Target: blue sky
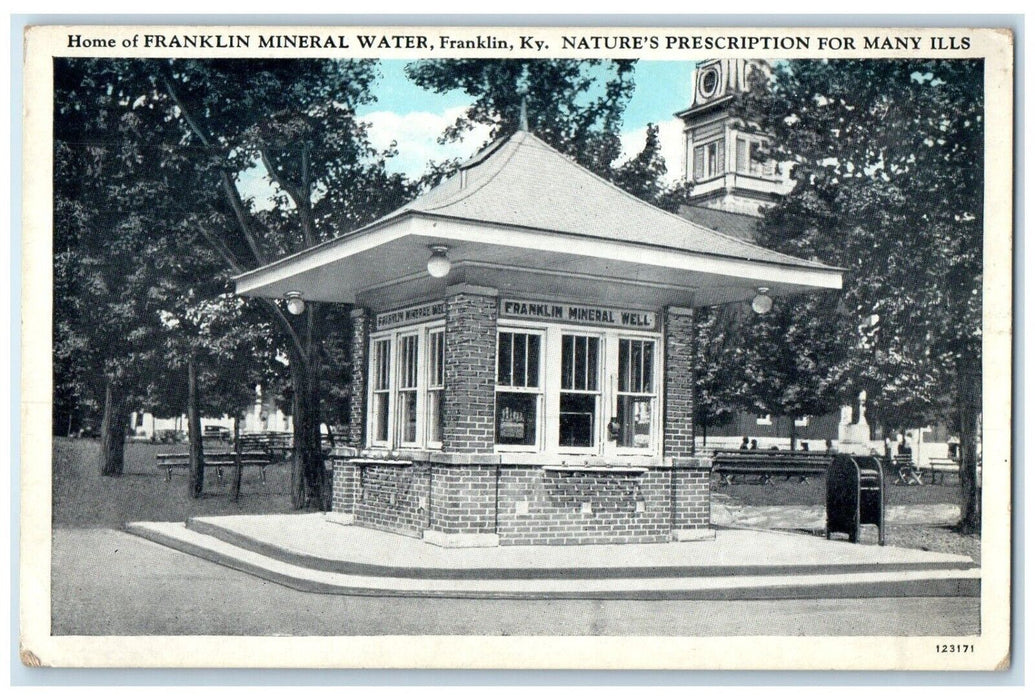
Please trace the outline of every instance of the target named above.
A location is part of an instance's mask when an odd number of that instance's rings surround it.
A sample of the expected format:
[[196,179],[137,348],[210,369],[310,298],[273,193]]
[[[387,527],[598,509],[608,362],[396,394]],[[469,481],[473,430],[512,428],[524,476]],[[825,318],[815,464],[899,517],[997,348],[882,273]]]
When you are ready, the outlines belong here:
[[[399,156],[388,163],[391,170],[416,177],[422,173],[427,162],[452,157],[467,157],[484,142],[486,133],[476,131],[462,143],[442,146],[434,142],[446,126],[452,123],[470,101],[467,95],[459,91],[443,94],[432,93],[414,85],[405,77],[404,68],[408,61],[393,60],[380,62],[381,78],[375,88],[376,102],[361,108],[360,115],[371,124],[370,138],[377,147],[386,147],[393,139],[398,142]],[[660,124],[662,147],[671,178],[679,177],[681,138],[680,123],[672,114],[690,105],[693,62],[639,61],[634,69],[635,91],[625,112],[622,137],[628,155],[635,153],[642,146],[646,125],[651,122]]]

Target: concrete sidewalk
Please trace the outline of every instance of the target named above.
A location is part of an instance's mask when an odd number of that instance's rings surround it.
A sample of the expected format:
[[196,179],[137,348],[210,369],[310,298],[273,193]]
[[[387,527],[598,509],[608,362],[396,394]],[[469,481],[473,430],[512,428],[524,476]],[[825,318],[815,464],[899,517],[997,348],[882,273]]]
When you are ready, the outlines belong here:
[[719,528],[712,540],[642,545],[605,545],[447,549],[413,538],[357,527],[340,525],[322,514],[200,517],[187,523],[130,523],[126,528],[131,533],[300,590],[338,594],[509,598],[734,599],[830,597],[973,596],[980,590],[980,570],[965,556],[856,544],[797,533]]

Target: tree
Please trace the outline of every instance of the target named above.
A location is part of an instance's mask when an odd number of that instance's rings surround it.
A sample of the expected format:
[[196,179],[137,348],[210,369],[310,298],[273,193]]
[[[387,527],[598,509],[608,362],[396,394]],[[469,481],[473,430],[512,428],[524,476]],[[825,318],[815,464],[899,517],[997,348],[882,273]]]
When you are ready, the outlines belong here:
[[[133,111],[156,111],[178,130],[176,139],[161,145],[152,162],[178,177],[185,205],[171,226],[201,236],[230,272],[239,274],[351,230],[389,212],[410,197],[411,189],[402,177],[385,173],[383,157],[368,146],[364,125],[355,117],[355,107],[371,99],[370,86],[376,73],[370,61],[293,61],[176,60],[172,61],[141,61],[119,66],[107,85],[117,94],[128,96]],[[270,300],[255,300],[278,334],[278,345],[287,357],[294,395],[295,462],[292,474],[292,503],[297,507],[323,505],[326,488],[320,442],[320,378],[323,367],[321,340],[328,333],[325,304],[308,303],[300,317],[291,316],[280,303]],[[257,171],[271,183],[272,195],[268,202],[254,202],[244,185]]]
[[792,165],[793,192],[765,214],[763,243],[846,267],[840,326],[853,338],[844,361],[836,370],[856,390],[864,388],[884,421],[899,421],[940,412],[946,398],[956,408],[941,416],[961,432],[961,531],[974,533],[981,526],[976,485],[978,401],[981,371],[983,155],[983,70],[980,60],[917,60],[796,61],[776,66],[771,81],[756,74],[751,92],[739,103],[740,115],[756,119],[773,138],[770,156]]
[[678,211],[678,206],[687,202],[690,187],[685,183],[670,184],[664,179],[668,171],[661,149],[659,130],[656,124],[647,123],[645,141],[642,150],[631,158],[615,167],[612,176],[613,182],[627,192],[649,203],[672,212]]
[[69,413],[64,424],[91,422],[97,417],[72,414],[100,409],[100,472],[111,477],[121,475],[128,408],[140,395],[140,380],[150,373],[162,332],[154,300],[148,293],[163,258],[161,237],[149,235],[161,226],[161,210],[153,206],[163,183],[139,173],[135,141],[141,125],[139,119],[126,119],[120,98],[97,88],[91,76],[96,61],[59,60],[55,61],[54,218],[54,389]]
[[742,408],[763,415],[786,416],[789,420],[791,450],[796,448],[795,420],[810,415],[822,415],[832,411],[847,400],[838,368],[845,349],[845,337],[840,331],[837,322],[825,309],[830,306],[829,296],[814,294],[795,298],[775,300],[771,310],[764,314],[747,313],[744,317],[734,356],[740,371],[732,373],[733,383],[741,382],[737,392]]
[[438,93],[460,90],[475,100],[440,138],[444,143],[459,140],[477,124],[491,126],[490,140],[507,136],[519,128],[522,101],[525,105],[530,129],[550,145],[599,175],[611,180],[613,164],[621,153],[620,132],[622,114],[633,92],[633,61],[624,60],[516,59],[445,59],[419,61],[407,65],[406,74],[419,87]]

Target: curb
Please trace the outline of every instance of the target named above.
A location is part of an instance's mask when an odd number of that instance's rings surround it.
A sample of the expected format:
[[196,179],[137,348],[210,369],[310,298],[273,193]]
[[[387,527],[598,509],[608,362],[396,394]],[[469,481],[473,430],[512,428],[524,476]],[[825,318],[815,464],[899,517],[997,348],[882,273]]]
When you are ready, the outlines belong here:
[[[703,586],[661,587],[659,577],[628,577],[626,586],[593,590],[532,590],[520,586],[529,579],[512,579],[516,587],[500,590],[475,589],[476,584],[490,582],[499,583],[499,579],[452,578],[448,582],[453,588],[421,588],[419,577],[412,581],[413,588],[400,588],[400,577],[363,575],[363,582],[330,582],[306,575],[307,568],[278,560],[201,533],[185,530],[186,537],[179,537],[141,523],[131,523],[126,526],[127,532],[170,548],[303,592],[340,595],[396,597],[546,600],[582,599],[589,600],[739,600],[837,598],[936,597],[976,597],[980,595],[980,579],[961,569],[959,576],[923,576],[931,571],[893,572],[891,579],[875,581],[850,580],[853,574],[840,571],[849,580],[831,581],[809,581],[807,576],[787,576],[783,582],[780,576],[765,576],[770,582],[737,586],[737,576],[691,577]],[[336,572],[312,572],[316,574],[347,575]],[[204,538],[213,539],[213,546],[205,546]],[[906,574],[906,578],[895,578],[894,573]],[[918,573],[918,578],[908,578],[909,573]],[[299,569],[289,572],[284,567]],[[701,580],[714,577],[714,582]]]
[[596,579],[699,577],[830,575],[860,573],[963,570],[979,568],[972,562],[892,563],[886,564],[707,566],[598,567],[529,568],[474,568],[406,567],[381,565],[327,558],[298,552],[258,539],[204,519],[190,518],[187,522],[187,529],[218,539],[230,545],[292,565],[323,572],[363,576],[422,579],[473,580]]

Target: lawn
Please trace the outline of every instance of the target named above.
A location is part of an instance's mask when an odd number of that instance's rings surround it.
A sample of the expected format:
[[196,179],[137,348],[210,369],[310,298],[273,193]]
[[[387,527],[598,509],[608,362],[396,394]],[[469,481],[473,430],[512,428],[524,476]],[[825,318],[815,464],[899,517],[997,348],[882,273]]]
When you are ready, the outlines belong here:
[[[813,478],[804,484],[795,479],[787,480],[775,479],[769,484],[746,483],[739,482],[732,485],[721,485],[716,478],[712,486],[713,494],[725,496],[745,506],[806,506],[825,505],[826,485],[823,478]],[[980,537],[975,535],[961,535],[955,528],[942,525],[917,525],[889,524],[886,529],[886,543],[890,546],[967,555],[980,564]],[[954,479],[947,479],[945,484],[932,485],[927,483],[916,485],[895,484],[893,475],[885,480],[886,505],[958,504],[960,500],[959,483]],[[860,541],[870,544],[876,543],[876,534],[868,529]]]
[[218,484],[214,468],[206,470],[203,498],[193,499],[188,496],[186,470],[174,470],[171,482],[165,481],[165,473],[155,468],[155,453],[186,452],[186,445],[157,445],[141,442],[128,442],[125,447],[125,470],[121,477],[101,477],[98,468],[99,442],[94,439],[53,438],[53,527],[120,527],[127,522],[140,520],[159,521],[182,521],[194,516],[275,513],[290,512],[290,465],[284,462],[267,467],[267,483],[262,485],[258,469],[246,469],[243,475],[239,502],[229,501],[229,474],[225,475],[224,484]]
[[[768,484],[744,483],[739,481],[732,485],[719,485],[715,479],[712,489],[714,493],[728,495],[746,505],[825,505],[825,479],[813,477],[804,485],[796,479],[785,481],[778,477]],[[925,482],[922,486],[895,484],[893,477],[886,477],[885,486],[886,505],[913,505],[947,503],[957,504],[960,500],[958,481],[948,477],[945,484],[932,485]]]

